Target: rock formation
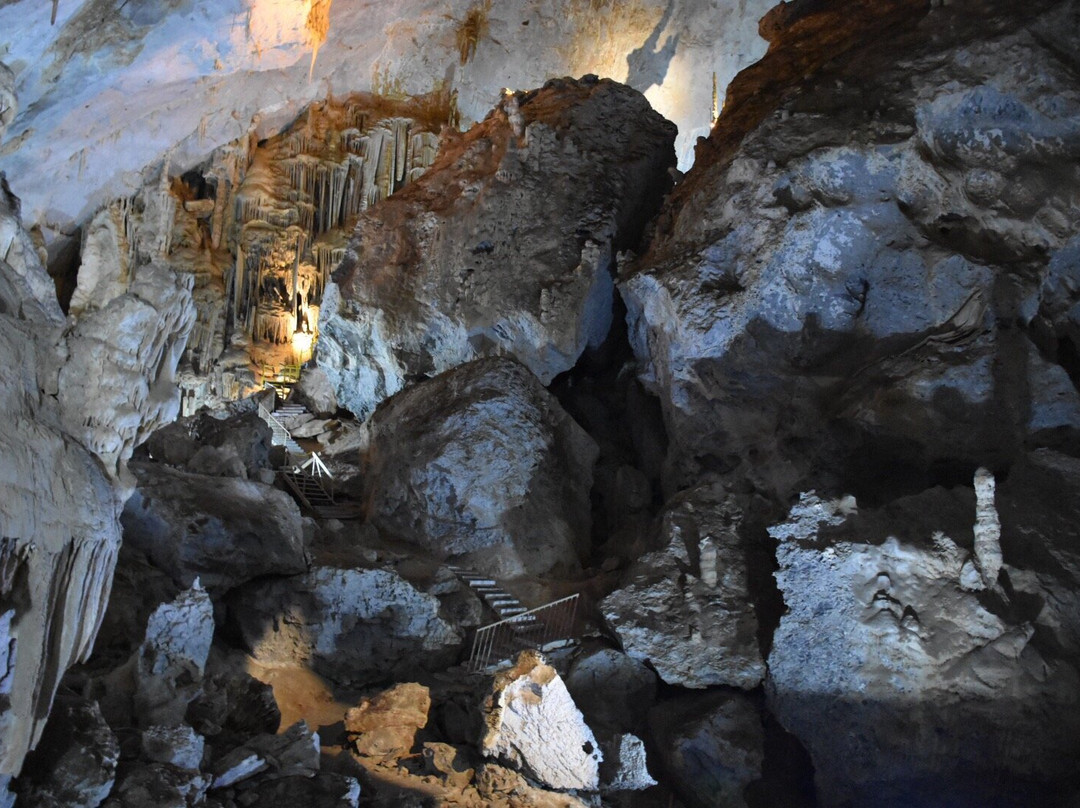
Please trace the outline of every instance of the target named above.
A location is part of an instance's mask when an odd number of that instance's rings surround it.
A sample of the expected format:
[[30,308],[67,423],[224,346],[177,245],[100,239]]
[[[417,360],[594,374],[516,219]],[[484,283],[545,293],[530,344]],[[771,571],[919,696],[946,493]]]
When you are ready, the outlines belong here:
[[673,165],[673,128],[637,93],[615,82],[594,79],[551,81],[538,91],[508,96],[485,121],[445,148],[434,166],[418,182],[361,217],[351,247],[353,253],[338,270],[320,316],[319,362],[336,386],[339,403],[362,418],[411,379],[432,375],[479,357],[507,354],[518,359],[545,384],[574,366],[585,348],[600,346],[609,331],[612,312],[611,274],[616,250],[631,245],[669,183],[667,169]]
[[136,444],[159,425],[175,417],[179,401],[172,376],[190,326],[191,310],[184,282],[136,254],[126,277],[111,286],[107,296],[65,322],[55,291],[32,240],[19,222],[19,204],[4,184],[0,200],[0,235],[7,246],[0,276],[0,352],[8,369],[0,386],[0,398],[8,425],[2,432],[0,528],[3,577],[1,584],[6,676],[0,715],[0,773],[13,774],[40,734],[60,676],[71,663],[89,654],[107,602],[120,538],[119,512],[131,486],[125,465]]
[[680,797],[692,808],[708,808],[747,805],[746,788],[761,776],[764,754],[764,735],[756,709],[749,699],[739,694],[716,692],[707,695],[686,697],[654,709],[649,716],[661,751],[662,763],[675,784]]
[[[928,11],[897,2],[850,15],[840,9],[804,14],[779,6],[763,23],[774,50],[732,85],[721,124],[701,152],[694,174],[675,193],[645,256],[624,265],[621,285],[643,381],[661,398],[670,440],[667,485],[681,489],[705,469],[732,471],[782,498],[797,494],[798,480],[849,480],[857,494],[873,486],[877,455],[888,454],[894,472],[917,485],[951,462],[969,465],[1003,463],[1024,443],[1075,438],[1077,395],[1053,348],[1029,329],[1048,261],[1071,243],[1078,184],[1073,167],[1078,110],[1057,53],[1071,48],[1068,3],[1040,16],[1033,7],[1016,19],[1010,6],[986,2]],[[850,51],[794,96],[794,82],[839,47]],[[821,30],[837,25],[833,47],[818,49]],[[900,20],[886,47],[875,43],[880,31]]]
[[[603,757],[592,731],[585,723],[558,673],[537,655],[524,652],[510,670],[499,673],[486,703],[486,731],[480,747],[485,755],[511,761],[531,777],[551,788],[596,791],[599,786],[599,764]],[[559,743],[550,743],[551,738],[559,738]]]
[[765,670],[757,642],[757,622],[749,590],[747,566],[747,538],[741,533],[743,514],[736,498],[716,487],[691,490],[669,505],[660,523],[659,550],[644,554],[625,574],[622,588],[608,596],[599,606],[629,656],[649,663],[666,683],[692,688],[726,685],[750,689],[761,683]]
[[[747,38],[719,25],[751,13],[754,3],[579,0],[505,4],[454,0],[436,12],[411,0],[364,6],[365,36],[356,9],[324,0],[230,4],[55,1],[47,37],[25,0],[0,3],[12,76],[0,70],[0,163],[31,196],[29,222],[0,178],[0,457],[0,801],[130,808],[331,805],[439,803],[464,808],[949,805],[1073,806],[1080,786],[1080,180],[1080,1],[796,0],[776,6],[759,24],[770,51],[730,83],[714,58],[688,73],[686,59]],[[676,132],[647,102],[683,100],[716,119],[685,176],[673,168],[692,131]],[[534,73],[539,90],[506,90],[487,119],[462,133],[486,81]],[[632,88],[593,76],[549,80],[550,64],[623,63]]]
[[371,463],[365,475],[371,522],[385,533],[397,536],[437,556],[505,578],[578,568],[589,547],[589,506],[587,498],[597,447],[525,367],[505,358],[475,361],[414,386],[386,401],[371,418]]
[[[595,74],[613,77],[646,94],[657,109],[679,125],[681,166],[688,167],[696,136],[708,133],[713,74],[722,89],[737,71],[759,58],[765,47],[757,32],[757,20],[773,3],[769,0],[735,4],[717,0],[680,7],[661,0],[636,0],[624,6],[581,0],[522,5],[455,0],[437,8],[412,0],[370,7],[316,0],[222,4],[208,0],[194,0],[190,6],[114,7],[95,0],[57,0],[50,25],[50,4],[19,0],[0,8],[0,23],[11,44],[3,59],[14,71],[23,112],[8,132],[17,149],[0,157],[0,169],[25,180],[14,190],[27,199],[29,224],[42,224],[50,241],[91,217],[101,205],[128,192],[138,172],[170,155],[182,172],[204,160],[214,148],[241,135],[257,115],[256,138],[265,139],[293,120],[307,105],[334,92],[365,91],[391,96],[424,94],[440,83],[455,93],[463,124],[483,119],[502,87],[534,88],[552,76]],[[325,10],[325,31],[314,37],[309,21],[316,6]],[[468,62],[460,63],[461,40],[471,44]]]
[[[1018,607],[979,595],[986,586],[976,567],[970,526],[956,528],[958,514],[947,494],[930,491],[891,503],[886,514],[852,516],[853,510],[806,493],[792,510],[788,521],[769,530],[779,540],[777,581],[788,609],[776,631],[769,660],[768,690],[773,710],[784,725],[806,743],[814,760],[818,790],[829,805],[847,801],[902,805],[924,799],[947,783],[956,795],[992,795],[1012,783],[1051,782],[1070,776],[1076,753],[1080,714],[1074,706],[1078,669],[1035,639],[1035,625]],[[939,530],[920,534],[925,524],[941,519]],[[890,522],[903,532],[904,541],[889,532]]]
[[390,677],[403,677],[444,666],[455,658],[463,640],[457,628],[441,616],[438,598],[420,591],[391,570],[315,567],[302,576],[252,582],[232,593],[230,607],[243,638],[256,660],[269,665],[304,664],[335,680],[360,685]]
[[262,575],[304,573],[307,569],[303,522],[296,501],[286,493],[261,482],[177,471],[154,463],[135,463],[132,467],[138,481],[136,491],[128,501],[121,518],[125,542],[144,553],[159,568],[171,575],[178,584],[187,586],[200,577],[208,589],[225,591]]

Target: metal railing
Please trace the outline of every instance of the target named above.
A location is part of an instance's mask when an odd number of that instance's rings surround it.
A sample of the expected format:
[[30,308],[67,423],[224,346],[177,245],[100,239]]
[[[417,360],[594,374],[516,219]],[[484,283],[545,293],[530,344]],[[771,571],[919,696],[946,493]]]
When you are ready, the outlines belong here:
[[514,657],[520,650],[531,649],[544,650],[556,644],[574,639],[579,594],[574,594],[529,611],[506,618],[477,630],[467,667],[471,672],[480,672],[497,662]]
[[301,364],[286,364],[278,366],[268,362],[258,362],[257,371],[262,384],[277,384],[290,385],[298,383],[301,375]]
[[296,467],[296,471],[301,472],[306,472],[311,476],[321,478],[324,476],[333,480],[333,475],[317,453],[312,451],[307,461]]
[[258,404],[258,412],[261,418],[271,427],[274,445],[286,445],[287,441],[292,438],[288,430],[281,422],[263,403]]

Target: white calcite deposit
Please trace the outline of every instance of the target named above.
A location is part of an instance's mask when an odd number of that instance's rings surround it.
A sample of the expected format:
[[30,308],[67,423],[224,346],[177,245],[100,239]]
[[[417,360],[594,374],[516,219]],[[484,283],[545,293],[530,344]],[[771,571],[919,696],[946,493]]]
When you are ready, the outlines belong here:
[[484,755],[508,760],[532,778],[551,788],[593,791],[599,787],[599,765],[603,757],[593,732],[586,723],[558,673],[535,652],[523,652],[513,668],[497,676],[490,696],[485,704],[485,733],[480,747]]

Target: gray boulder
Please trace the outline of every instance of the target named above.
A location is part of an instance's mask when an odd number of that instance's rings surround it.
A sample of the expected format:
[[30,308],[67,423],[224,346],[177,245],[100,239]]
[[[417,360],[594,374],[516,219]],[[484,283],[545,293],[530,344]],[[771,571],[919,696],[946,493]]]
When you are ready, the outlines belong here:
[[139,725],[148,728],[157,725],[176,726],[182,723],[189,703],[199,694],[214,632],[213,606],[209,596],[197,580],[192,588],[183,592],[173,601],[159,606],[148,620],[145,638],[134,659],[134,716]]
[[[734,81],[726,110],[685,183],[674,192],[647,253],[622,265],[620,285],[642,382],[660,397],[670,440],[666,481],[669,491],[692,485],[704,471],[720,471],[786,501],[808,485],[830,484],[886,497],[886,475],[927,483],[944,467],[999,464],[1030,445],[1075,446],[1080,435],[1080,400],[1069,377],[1076,248],[1080,107],[1057,63],[1059,50],[1079,45],[1068,2],[1041,16],[1046,2],[1019,20],[1010,2],[984,0],[961,6],[948,3],[907,19],[908,33],[879,37],[855,34],[850,54],[814,38],[817,30],[857,31],[867,18],[845,17],[841,4],[823,4],[794,16],[781,6],[763,29],[777,43],[769,57]],[[798,63],[826,51],[837,58],[829,73],[785,97],[784,90],[808,74]]]
[[662,702],[650,712],[650,723],[667,777],[689,808],[740,808],[746,805],[746,788],[760,778],[764,759],[764,734],[759,713],[750,698],[739,693],[713,692]]
[[622,652],[612,649],[599,649],[575,659],[565,678],[565,683],[574,700],[581,708],[590,726],[596,730],[602,728],[625,732],[641,730],[644,726],[646,710],[655,701],[658,682],[656,674],[640,661]]
[[306,569],[303,521],[296,502],[284,492],[259,482],[231,477],[214,477],[177,470],[160,463],[132,462],[132,468],[139,482],[135,492],[127,503],[122,516],[125,542],[145,553],[152,562],[180,584],[188,587],[197,576],[209,590],[219,593],[252,579],[269,574],[293,574]]
[[152,763],[133,767],[122,777],[103,808],[189,808],[204,804],[209,778],[196,772],[188,771],[160,763]]
[[461,648],[463,638],[457,628],[441,616],[438,598],[420,591],[391,570],[340,568],[322,566],[300,576],[262,580],[242,586],[229,597],[230,615],[254,657],[261,663],[272,665],[305,665],[336,681],[356,684],[407,678],[424,670],[438,669],[452,662]]
[[[1032,607],[1053,593],[1043,590],[1012,598],[1007,607],[998,578],[985,581],[978,571],[988,558],[1001,558],[1001,549],[983,545],[997,542],[993,506],[980,503],[979,544],[975,543],[975,497],[933,490],[894,501],[881,510],[855,514],[853,500],[826,501],[811,493],[802,496],[786,520],[769,531],[779,541],[777,581],[787,607],[774,636],[767,685],[770,710],[805,745],[813,760],[818,791],[824,802],[898,806],[925,803],[947,790],[961,805],[994,802],[1002,793],[1051,794],[1076,773],[1072,763],[1080,753],[1080,712],[1076,705],[1077,669],[1053,644],[1040,641],[1035,622],[1042,610]],[[1041,619],[1051,623],[1065,616],[1050,609]],[[1075,623],[1064,631],[1075,635]]]
[[271,435],[269,425],[255,412],[253,403],[249,410],[220,417],[216,414],[205,411],[178,420],[155,431],[136,452],[136,457],[166,464],[185,471],[220,476],[232,476],[256,479],[261,471],[273,468],[270,461]]
[[141,739],[143,757],[148,761],[168,764],[177,768],[197,772],[201,767],[205,744],[203,738],[187,725],[176,726],[158,726],[150,727],[143,732]]
[[46,808],[97,808],[107,797],[115,781],[120,753],[119,742],[105,721],[96,702],[69,695],[61,695],[56,698],[42,737],[37,747],[28,757],[15,789],[18,796],[18,803]]
[[320,758],[320,742],[318,733],[311,731],[304,721],[300,721],[279,734],[264,734],[252,738],[213,762],[211,769],[213,776],[211,789],[225,788],[257,776],[262,782],[291,777],[311,777],[319,770]]
[[576,570],[590,539],[590,490],[597,447],[588,435],[570,418],[527,368],[510,359],[492,358],[469,363],[405,390],[382,404],[371,420],[371,463],[366,475],[369,518],[379,530],[418,545],[433,554],[499,577]]

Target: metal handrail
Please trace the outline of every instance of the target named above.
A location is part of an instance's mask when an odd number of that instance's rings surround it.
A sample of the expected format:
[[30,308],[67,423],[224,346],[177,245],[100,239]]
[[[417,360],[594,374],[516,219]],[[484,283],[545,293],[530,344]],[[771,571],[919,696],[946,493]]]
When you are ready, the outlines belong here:
[[307,471],[311,469],[311,476],[321,477],[325,476],[333,479],[333,475],[317,453],[313,451],[306,462],[296,468],[297,471]]
[[272,430],[284,432],[286,436],[291,438],[291,434],[287,428],[261,402],[258,407],[260,417],[270,425]]
[[[479,672],[491,665],[493,659],[505,659],[524,647],[542,648],[554,642],[573,638],[579,594],[573,594],[531,610],[508,617],[477,630],[467,667],[471,672]],[[530,634],[536,628],[542,629],[539,634]],[[554,611],[554,617],[547,617]]]

